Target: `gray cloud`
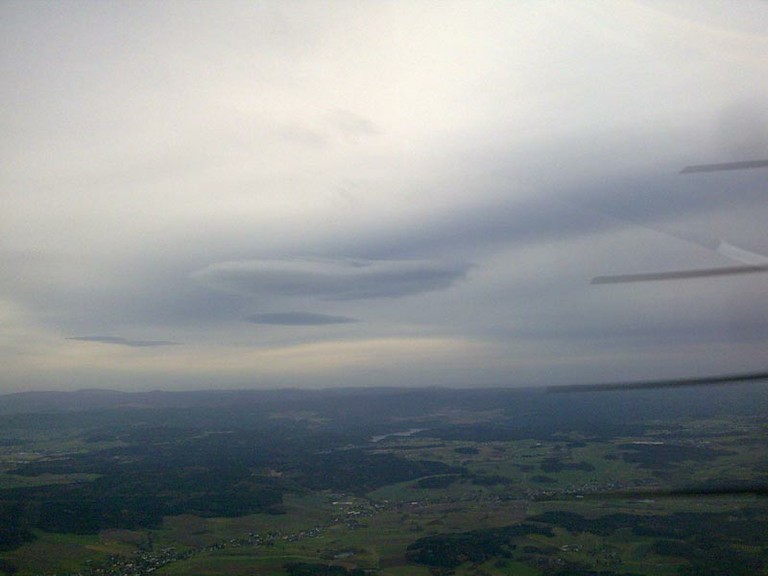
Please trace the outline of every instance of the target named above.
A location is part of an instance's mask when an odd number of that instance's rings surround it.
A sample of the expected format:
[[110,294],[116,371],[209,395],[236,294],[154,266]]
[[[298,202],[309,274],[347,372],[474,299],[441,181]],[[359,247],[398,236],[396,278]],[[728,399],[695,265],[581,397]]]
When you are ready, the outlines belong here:
[[378,298],[398,298],[448,288],[466,276],[468,264],[456,264],[434,261],[352,260],[251,260],[216,263],[193,273],[192,278],[210,288],[244,296],[279,297],[317,297],[329,300],[352,300]]
[[140,340],[128,339],[120,337],[97,335],[91,336],[82,336],[68,337],[67,340],[72,340],[119,345],[138,348],[168,346],[178,345],[177,342],[158,340]]
[[374,122],[366,118],[343,109],[337,109],[325,115],[330,124],[343,133],[349,136],[355,136],[360,135],[364,136],[375,135],[380,132]]
[[[713,250],[724,240],[756,252],[763,252],[768,246],[768,240],[760,227],[744,225],[744,218],[724,217],[725,212],[741,209],[748,215],[765,214],[764,189],[765,169],[733,171],[721,175],[697,174],[681,176],[680,171],[688,165],[701,163],[709,157],[695,152],[691,145],[687,157],[662,145],[655,149],[624,134],[616,133],[608,136],[573,160],[573,150],[584,146],[575,140],[554,141],[528,149],[506,159],[496,141],[479,145],[459,143],[446,154],[451,169],[470,175],[460,185],[485,199],[447,213],[431,212],[423,215],[417,228],[372,229],[354,241],[345,237],[348,254],[379,258],[426,257],[449,250],[471,260],[473,251],[512,242],[517,245],[568,240],[614,229],[648,229],[668,235],[673,243],[682,240]],[[696,215],[704,215],[711,225],[686,227],[683,223]],[[660,127],[660,140],[675,138]],[[633,158],[637,163],[630,166],[626,158]],[[558,158],[557,165],[552,166],[552,158]]]
[[317,326],[353,323],[358,322],[358,320],[350,317],[336,315],[332,315],[304,312],[280,312],[274,313],[255,314],[245,319],[251,323],[286,326]]
[[[48,3],[4,4],[0,27],[0,60],[7,80],[0,91],[4,197],[0,270],[0,359],[4,367],[0,388],[92,384],[210,386],[210,366],[231,369],[229,385],[294,385],[299,371],[310,385],[471,382],[521,383],[666,376],[670,372],[734,372],[766,365],[765,273],[674,282],[591,286],[591,277],[766,264],[765,167],[711,171],[711,165],[768,159],[764,50],[767,13],[755,2],[729,8],[693,2],[651,10],[624,2],[597,14],[566,4],[497,3],[471,12],[368,4],[290,7],[269,1],[260,3],[81,5],[65,13]],[[308,344],[326,363],[300,359],[269,370],[258,353]],[[469,356],[418,354],[424,365],[407,360],[420,338],[427,349],[467,349]],[[353,368],[338,366],[345,347],[354,344],[365,348]],[[366,359],[382,338],[404,355],[387,352],[381,364]],[[142,347],[145,353],[125,364],[114,346]],[[62,336],[111,346],[80,346],[76,355]],[[159,336],[169,341],[122,338],[115,334]],[[258,329],[253,323],[296,328]]]
[[733,170],[755,169],[768,167],[768,160],[750,160],[752,161],[725,162],[727,163],[695,165],[687,166],[681,170],[681,174],[686,174],[708,172],[728,171]]

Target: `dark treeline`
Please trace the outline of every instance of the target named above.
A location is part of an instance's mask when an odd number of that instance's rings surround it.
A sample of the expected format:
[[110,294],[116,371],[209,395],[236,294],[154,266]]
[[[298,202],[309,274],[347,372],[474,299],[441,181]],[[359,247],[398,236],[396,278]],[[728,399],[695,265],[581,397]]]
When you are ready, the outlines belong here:
[[[475,530],[454,534],[442,534],[420,538],[407,548],[407,558],[412,562],[444,569],[453,569],[467,562],[478,564],[495,558],[502,559],[518,557],[535,565],[537,557],[545,561],[551,551],[533,546],[526,546],[517,551],[519,538],[528,534],[554,535],[552,528],[561,528],[575,534],[589,533],[608,538],[620,529],[627,529],[637,536],[656,538],[652,547],[652,552],[686,560],[688,563],[679,567],[680,576],[717,575],[750,576],[761,573],[768,565],[765,556],[768,515],[765,506],[756,506],[731,513],[677,513],[665,516],[657,515],[614,514],[591,518],[567,511],[552,511],[529,517],[525,523],[501,528]],[[553,576],[611,576],[618,573],[608,570],[596,572],[588,567],[567,563],[558,567],[548,568],[547,573]]]
[[465,562],[480,563],[495,557],[510,558],[516,546],[515,541],[521,537],[530,534],[553,535],[551,529],[530,524],[520,524],[500,528],[482,529],[454,534],[445,534],[425,537],[420,539],[408,546],[406,554],[410,561],[431,566],[447,568],[454,568]]
[[[0,511],[13,512],[10,516],[13,527],[22,530],[34,528],[56,532],[93,533],[105,528],[132,528],[158,526],[165,515],[191,513],[203,516],[236,516],[258,512],[277,511],[282,501],[282,490],[269,478],[254,478],[248,466],[208,461],[205,467],[152,466],[142,462],[123,465],[114,464],[111,469],[102,469],[104,475],[92,481],[0,490]],[[60,473],[65,471],[58,462],[57,469]]]
[[623,451],[622,458],[628,463],[637,463],[640,467],[654,469],[662,469],[677,463],[688,460],[700,462],[712,461],[722,456],[726,456],[733,453],[725,450],[718,450],[707,447],[670,444],[621,444],[616,447]]
[[313,563],[294,562],[285,564],[284,568],[289,576],[363,576],[367,573],[361,569],[348,569],[342,566]]
[[231,517],[263,512],[281,513],[284,492],[329,489],[363,492],[388,484],[455,471],[442,463],[410,460],[394,455],[339,447],[347,440],[331,431],[311,430],[303,423],[277,419],[271,432],[239,430],[205,431],[200,429],[140,424],[130,429],[121,425],[116,428],[101,427],[85,432],[86,439],[94,442],[117,441],[124,445],[37,461],[19,466],[11,473],[31,477],[47,474],[91,474],[97,476],[95,480],[0,490],[0,515],[3,519],[0,547],[10,549],[31,540],[33,528],[56,532],[93,533],[106,528],[158,527],[164,516],[182,514]]
[[726,574],[736,576],[750,576],[761,573],[768,565],[765,554],[768,531],[768,509],[763,505],[744,508],[730,513],[675,513],[668,515],[649,515],[613,514],[591,519],[571,512],[553,511],[530,517],[527,520],[565,529],[572,533],[586,532],[606,537],[623,528],[631,530],[634,535],[656,538],[653,549],[656,553],[685,559],[690,564],[680,567],[679,573],[683,576],[701,575],[710,576]]
[[595,467],[591,464],[587,462],[568,462],[556,457],[551,457],[546,459],[541,463],[540,467],[543,472],[550,473],[557,473],[564,470],[571,471],[577,470],[582,471],[591,472],[595,470]]

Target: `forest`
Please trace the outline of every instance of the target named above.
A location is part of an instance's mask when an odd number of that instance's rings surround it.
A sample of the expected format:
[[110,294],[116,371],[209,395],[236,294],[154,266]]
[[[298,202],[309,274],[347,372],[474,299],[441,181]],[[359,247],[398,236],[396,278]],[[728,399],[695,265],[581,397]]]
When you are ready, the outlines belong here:
[[763,441],[768,430],[768,394],[761,386],[746,385],[688,396],[686,391],[549,394],[540,390],[335,390],[307,392],[137,394],[71,393],[81,400],[9,396],[0,419],[0,574],[136,575],[197,572],[269,574],[394,575],[407,566],[412,574],[506,574],[521,570],[545,576],[576,574],[653,574],[662,565],[664,574],[759,574],[766,570],[768,453]]

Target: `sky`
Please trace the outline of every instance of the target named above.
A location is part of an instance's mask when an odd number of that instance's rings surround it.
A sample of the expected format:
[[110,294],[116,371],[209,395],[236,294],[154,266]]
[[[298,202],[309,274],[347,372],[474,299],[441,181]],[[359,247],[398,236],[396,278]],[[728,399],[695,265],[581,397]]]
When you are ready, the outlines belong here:
[[536,386],[646,380],[765,370],[768,365],[768,273],[697,279],[592,284],[597,277],[768,263],[768,168],[679,174],[684,166],[768,159],[768,3],[757,1],[501,1],[19,2],[5,0],[0,9],[0,392],[94,388],[125,390],[366,386]]

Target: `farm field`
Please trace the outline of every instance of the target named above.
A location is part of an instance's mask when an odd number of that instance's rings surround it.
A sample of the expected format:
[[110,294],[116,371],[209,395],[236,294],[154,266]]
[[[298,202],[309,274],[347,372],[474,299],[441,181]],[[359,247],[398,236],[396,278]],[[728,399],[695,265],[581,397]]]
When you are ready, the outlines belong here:
[[[641,397],[648,407],[632,420],[599,425],[576,410],[578,403],[606,413],[626,407],[630,393],[616,395],[594,406],[594,398],[517,391],[499,399],[499,391],[473,391],[464,396],[428,390],[386,411],[368,406],[375,398],[346,393],[343,402],[330,393],[299,400],[227,408],[203,406],[186,411],[113,407],[82,411],[75,420],[70,412],[48,412],[60,434],[35,433],[33,412],[0,417],[0,504],[3,517],[1,575],[176,575],[285,574],[474,575],[698,574],[704,566],[714,567],[708,574],[766,574],[768,511],[765,493],[768,476],[768,421],[759,409],[763,390],[743,389],[744,403],[691,405],[678,393],[661,398],[666,414],[658,414],[652,397]],[[512,418],[522,407],[546,407],[554,417]]]

